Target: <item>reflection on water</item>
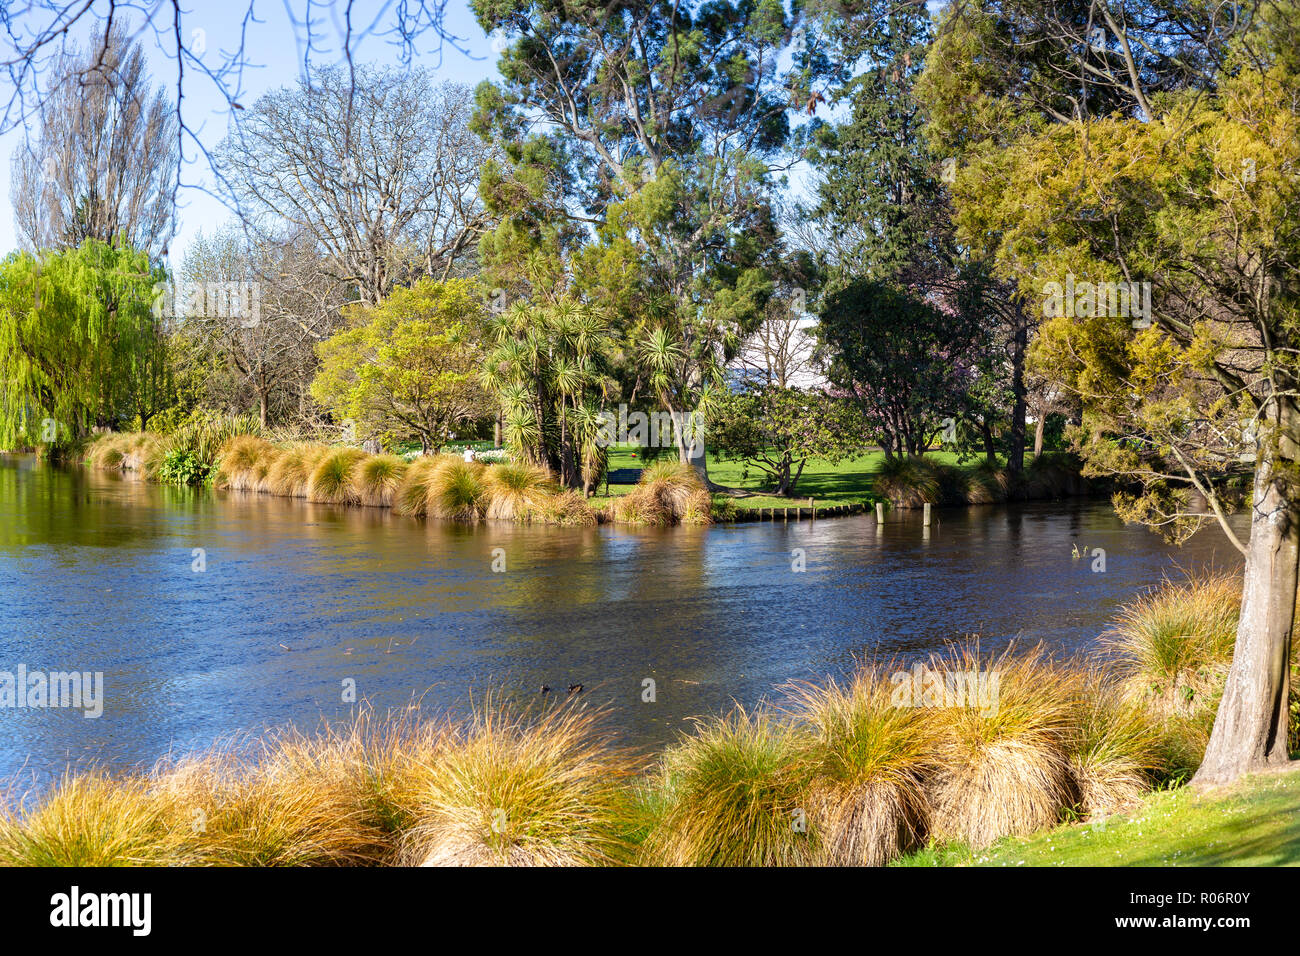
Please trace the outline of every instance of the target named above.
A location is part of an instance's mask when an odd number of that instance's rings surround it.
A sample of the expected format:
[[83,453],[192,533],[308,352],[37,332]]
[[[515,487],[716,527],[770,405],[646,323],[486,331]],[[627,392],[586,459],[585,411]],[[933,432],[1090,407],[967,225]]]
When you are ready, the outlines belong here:
[[[95,472],[46,468],[24,458],[0,458],[0,669],[103,671],[105,712],[97,721],[68,710],[0,709],[0,775],[55,773],[72,759],[148,764],[170,749],[184,750],[235,732],[346,714],[344,680],[382,710],[421,697],[436,709],[463,706],[470,695],[495,686],[534,699],[540,687],[583,683],[591,700],[611,703],[614,720],[632,744],[653,745],[672,739],[690,716],[716,711],[733,699],[751,703],[788,680],[844,673],[857,657],[877,654],[907,662],[972,633],[990,650],[1019,637],[1071,650],[1095,639],[1115,605],[1177,566],[1237,565],[1240,558],[1216,529],[1207,529],[1180,550],[1116,519],[1105,500],[940,511],[927,539],[917,514],[892,515],[880,529],[871,517],[695,529],[650,530],[448,526],[393,516],[385,510],[338,508],[253,495],[167,488]],[[1073,545],[1105,550],[1105,573],[1071,557]],[[656,703],[641,701],[645,678],[656,681]],[[203,549],[206,571],[195,572],[195,549]],[[791,570],[801,548],[807,571]]]

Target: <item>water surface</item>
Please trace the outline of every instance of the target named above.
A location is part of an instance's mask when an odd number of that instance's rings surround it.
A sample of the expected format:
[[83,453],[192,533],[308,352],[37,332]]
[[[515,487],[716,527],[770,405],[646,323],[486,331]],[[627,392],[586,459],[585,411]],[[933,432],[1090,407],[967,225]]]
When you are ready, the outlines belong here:
[[[44,467],[27,458],[0,457],[0,671],[99,671],[105,676],[104,714],[96,720],[70,710],[0,709],[0,774],[44,778],[74,760],[138,766],[232,733],[346,715],[345,682],[381,710],[421,697],[430,709],[462,708],[471,695],[493,687],[533,700],[544,683],[559,693],[580,682],[589,700],[612,704],[612,719],[628,743],[650,747],[672,739],[692,715],[716,712],[734,699],[750,705],[784,682],[847,672],[858,657],[877,655],[907,664],[969,634],[993,650],[1015,639],[1046,642],[1063,653],[1093,644],[1117,604],[1181,567],[1239,566],[1239,556],[1217,529],[1208,528],[1180,549],[1141,528],[1121,525],[1104,499],[940,510],[927,537],[918,514],[894,514],[879,528],[871,517],[638,531],[617,528],[563,529],[492,524],[468,528],[393,516],[385,510],[340,508],[250,494],[162,487],[99,472]],[[1094,548],[1105,551],[1105,572],[1092,571]],[[646,679],[654,680],[655,703],[643,702]],[[205,570],[195,571],[195,549],[203,549]]]

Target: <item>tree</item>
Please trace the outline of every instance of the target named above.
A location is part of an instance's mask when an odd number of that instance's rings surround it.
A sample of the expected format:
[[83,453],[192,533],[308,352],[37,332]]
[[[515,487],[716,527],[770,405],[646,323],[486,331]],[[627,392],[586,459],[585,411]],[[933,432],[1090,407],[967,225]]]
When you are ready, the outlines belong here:
[[[952,13],[947,40],[932,53],[936,109],[948,129],[1004,128],[969,145],[955,186],[960,234],[973,244],[991,246],[1001,275],[1039,304],[1046,318],[1031,353],[1037,367],[1082,407],[1082,424],[1072,436],[1091,473],[1121,478],[1120,513],[1181,539],[1214,520],[1247,558],[1234,658],[1197,783],[1215,784],[1287,761],[1289,663],[1300,546],[1300,413],[1295,395],[1300,378],[1300,232],[1296,227],[1300,146],[1295,45],[1300,13],[1290,1],[1240,5],[1241,19],[1225,26],[1198,5],[1147,3],[1118,18],[1106,4],[1080,5],[1071,17],[1038,4],[978,3]],[[1034,58],[1000,80],[989,67],[1024,57],[1016,38],[1041,36]],[[1250,538],[1242,543],[1227,520],[1233,507],[1249,502]],[[1081,16],[1096,13],[1099,33]]]
[[507,440],[532,462],[553,469],[563,485],[591,491],[604,469],[601,408],[615,386],[609,375],[611,342],[606,321],[599,311],[570,298],[562,298],[551,306],[538,306],[520,302],[493,317],[488,335],[494,347],[487,357],[482,378],[502,408]]
[[484,415],[487,398],[477,382],[484,358],[481,347],[482,304],[471,281],[458,279],[441,282],[425,278],[409,289],[397,289],[379,306],[359,304],[347,308],[351,326],[319,344],[321,367],[310,392],[340,420],[352,419],[359,438],[394,442],[417,438],[425,454],[450,438],[457,426]]
[[720,399],[708,425],[708,436],[721,457],[739,459],[766,476],[774,494],[793,496],[807,461],[814,457],[835,463],[864,450],[863,426],[851,402],[823,391],[766,384]]
[[176,286],[168,290],[167,311],[179,319],[186,347],[200,356],[215,356],[223,374],[209,382],[208,399],[234,413],[255,407],[263,427],[274,417],[305,418],[302,404],[318,363],[314,346],[339,328],[346,290],[330,278],[311,238],[299,232],[281,239],[261,238],[253,240],[235,223],[209,238],[201,236],[190,246]]
[[815,215],[826,223],[821,232],[834,238],[819,247],[832,289],[855,276],[892,282],[918,296],[975,318],[979,324],[959,333],[980,338],[960,347],[972,371],[968,393],[950,414],[977,435],[991,461],[1004,450],[1012,477],[1022,472],[1026,429],[1025,358],[1029,328],[1027,317],[1014,299],[1015,285],[990,280],[985,267],[954,235],[950,197],[944,182],[950,167],[927,134],[925,102],[917,93],[935,27],[925,5],[878,0],[855,5],[849,16],[824,16],[817,20],[825,41],[805,49],[807,66],[826,60],[820,73],[830,75],[829,102],[848,107],[844,120],[832,126],[815,120],[811,127],[812,159],[820,177]]
[[12,199],[17,230],[30,250],[77,247],[88,238],[111,244],[121,235],[127,244],[159,257],[171,236],[175,221],[173,194],[178,171],[179,147],[173,107],[161,88],[151,91],[142,48],[129,38],[126,24],[120,21],[110,29],[97,29],[86,51],[64,51],[56,68],[56,84],[40,110],[37,142],[19,144],[13,155]]
[[39,259],[23,252],[11,254],[0,267],[0,444],[10,448],[27,444],[61,446],[87,434],[95,426],[125,426],[137,415],[146,423],[159,407],[158,377],[164,340],[152,311],[155,284],[163,280],[163,272],[150,266],[146,252],[86,239],[78,248],[47,254]]
[[828,378],[858,406],[868,427],[874,431],[887,457],[916,456],[925,451],[947,417],[959,414],[971,377],[969,355],[978,339],[979,326],[969,315],[947,309],[891,282],[860,278],[829,294],[821,305],[818,335],[829,348]]
[[423,276],[445,279],[453,274],[488,223],[472,188],[491,149],[469,130],[471,105],[469,89],[453,84],[432,85],[424,72],[357,67],[351,71],[333,67],[312,72],[307,83],[263,95],[215,153],[235,205],[252,218],[259,231],[274,234],[286,226],[311,236],[324,252],[335,280],[357,289],[361,300],[374,306],[397,284],[408,284]]
[[[646,385],[669,413],[697,415],[724,379],[723,369],[760,314],[770,288],[764,261],[776,238],[769,198],[771,168],[788,135],[785,95],[778,82],[778,59],[789,31],[780,2],[683,4],[648,0],[615,4],[561,3],[550,0],[476,0],[473,6],[482,28],[515,37],[501,59],[502,83],[479,88],[480,127],[518,138],[540,137],[549,143],[550,180],[565,189],[557,211],[593,226],[596,239],[571,256],[575,292],[607,310],[640,375],[632,390]],[[704,472],[703,447],[683,442],[678,454]],[[530,159],[541,160],[544,150],[533,149]]]

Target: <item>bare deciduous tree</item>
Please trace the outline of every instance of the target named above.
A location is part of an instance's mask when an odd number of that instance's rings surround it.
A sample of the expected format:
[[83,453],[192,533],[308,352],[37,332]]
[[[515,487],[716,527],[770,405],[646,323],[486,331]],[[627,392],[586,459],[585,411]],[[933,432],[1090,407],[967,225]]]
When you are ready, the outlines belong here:
[[309,418],[307,390],[318,363],[314,345],[338,328],[344,291],[329,278],[311,237],[298,232],[280,240],[250,245],[243,230],[236,223],[211,238],[200,237],[189,250],[173,300],[185,335],[203,352],[213,352],[233,374],[233,394],[216,394],[224,385],[218,381],[207,400],[236,412],[255,406],[263,426],[273,417]]
[[173,195],[178,166],[177,121],[172,104],[160,87],[152,91],[140,44],[131,39],[122,21],[95,34],[86,52],[73,50],[62,57],[56,70],[60,79],[40,113],[38,140],[20,144],[13,155],[12,199],[17,230],[30,249],[72,247],[89,238],[110,242],[121,233],[131,245],[159,256],[171,236],[175,223]]
[[238,206],[250,215],[255,227],[279,228],[285,222],[310,235],[324,252],[336,281],[355,287],[364,302],[377,304],[396,282],[408,282],[422,274],[446,277],[488,222],[475,194],[480,168],[490,148],[469,130],[473,96],[468,88],[452,84],[432,85],[422,71],[405,72],[357,67],[354,77],[339,67],[313,73],[310,83],[263,95],[215,154]]

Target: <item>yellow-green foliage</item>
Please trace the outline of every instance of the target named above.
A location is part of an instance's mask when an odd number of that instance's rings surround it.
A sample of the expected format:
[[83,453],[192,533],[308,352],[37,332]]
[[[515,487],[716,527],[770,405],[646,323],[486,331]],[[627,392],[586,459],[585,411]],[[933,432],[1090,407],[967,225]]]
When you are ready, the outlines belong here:
[[308,482],[307,497],[310,501],[347,505],[356,505],[361,503],[358,478],[358,468],[367,455],[356,448],[340,448],[328,451],[319,460],[312,471]]
[[594,713],[567,706],[539,714],[519,711],[489,702],[466,721],[452,726],[434,760],[426,766],[417,808],[418,822],[412,827],[405,850],[405,859],[412,864],[446,866],[504,865],[519,866],[607,865],[625,858],[629,807],[624,785],[633,768],[627,756],[612,748]]
[[462,522],[474,522],[484,515],[489,500],[484,482],[485,465],[474,462],[469,462],[456,458],[437,463],[429,477],[427,487],[428,495],[427,512],[431,517]]
[[167,865],[191,861],[176,831],[170,800],[151,791],[144,780],[137,777],[115,779],[97,771],[67,774],[24,813],[14,810],[0,817],[0,866],[97,867],[144,865]]

